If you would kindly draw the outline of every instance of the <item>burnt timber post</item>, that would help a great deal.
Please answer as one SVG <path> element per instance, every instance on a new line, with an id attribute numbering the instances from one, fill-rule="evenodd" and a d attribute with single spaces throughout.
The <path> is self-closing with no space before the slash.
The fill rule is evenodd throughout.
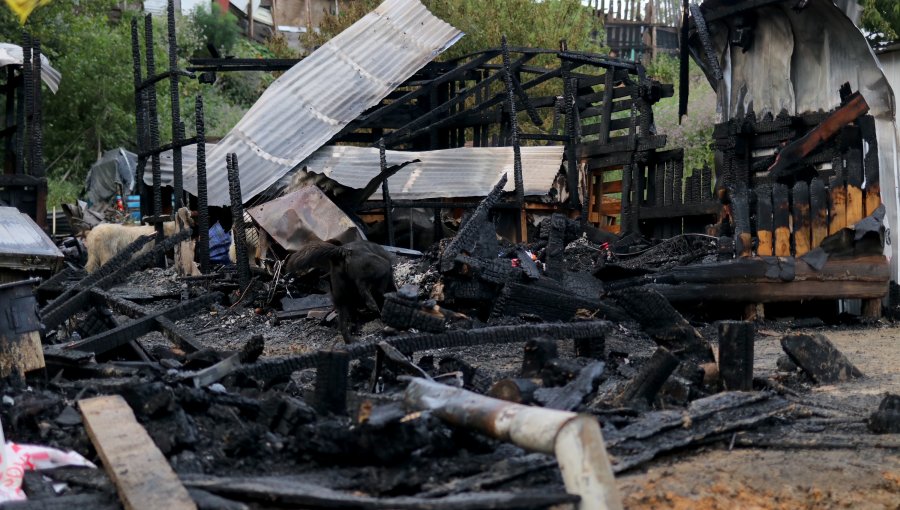
<path id="1" fill-rule="evenodd" d="M 233 225 L 233 232 L 236 251 L 238 275 L 242 294 L 247 291 L 250 281 L 250 272 L 246 240 L 246 228 L 244 222 L 244 213 L 237 155 L 231 152 L 226 158 Z"/>
<path id="2" fill-rule="evenodd" d="M 513 149 L 514 163 L 514 179 L 516 198 L 520 216 L 519 221 L 519 240 L 527 243 L 527 227 L 524 198 L 524 190 L 523 173 L 521 161 L 521 151 L 513 81 L 510 64 L 510 59 L 506 36 L 504 34 L 501 39 L 504 80 L 506 87 L 506 99 L 509 110 L 510 135 Z"/>
<path id="3" fill-rule="evenodd" d="M 209 235 L 209 222 L 208 199 L 206 167 L 205 142 L 205 130 L 203 98 L 198 95 L 195 101 L 195 123 L 197 142 L 197 168 L 196 172 L 197 178 L 197 205 L 198 211 L 197 226 L 198 230 L 197 253 L 200 270 L 204 273 L 210 270 Z"/>
<path id="4" fill-rule="evenodd" d="M 721 383 L 726 391 L 752 391 L 755 325 L 751 322 L 741 321 L 723 321 L 718 324 L 719 347 L 719 371 Z"/>
<path id="5" fill-rule="evenodd" d="M 179 73 L 177 62 L 177 49 L 175 23 L 175 13 L 174 0 L 167 0 L 167 18 L 169 74 L 171 110 L 173 160 L 173 185 L 174 193 L 173 214 L 182 207 L 183 197 L 182 164 L 182 149 L 180 143 L 184 137 L 184 127 L 180 118 Z"/>

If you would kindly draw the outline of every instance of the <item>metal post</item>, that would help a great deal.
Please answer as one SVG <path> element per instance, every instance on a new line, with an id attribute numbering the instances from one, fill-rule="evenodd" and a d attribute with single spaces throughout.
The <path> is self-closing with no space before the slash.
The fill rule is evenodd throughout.
<path id="1" fill-rule="evenodd" d="M 177 49 L 175 23 L 175 15 L 174 0 L 168 0 L 167 10 L 168 40 L 169 78 L 170 92 L 173 153 L 173 178 L 174 212 L 182 207 L 183 197 L 182 164 L 182 150 L 178 143 L 184 138 L 183 127 L 180 118 L 179 77 L 177 63 Z"/>
<path id="2" fill-rule="evenodd" d="M 246 241 L 246 233 L 244 221 L 244 215 L 238 163 L 236 153 L 229 153 L 226 158 L 233 223 L 232 227 L 236 251 L 238 275 L 242 293 L 246 291 L 250 281 L 250 272 Z"/>
<path id="3" fill-rule="evenodd" d="M 195 104 L 195 121 L 197 141 L 197 207 L 198 211 L 197 226 L 199 231 L 197 245 L 198 262 L 201 272 L 205 273 L 210 270 L 209 247 L 209 220 L 205 150 L 205 126 L 202 96 L 197 96 Z"/>
<path id="4" fill-rule="evenodd" d="M 387 178 L 384 178 L 382 185 L 382 192 L 385 211 L 384 215 L 387 229 L 389 247 L 395 245 L 394 227 L 393 223 L 391 198 Z M 384 139 L 380 138 L 378 143 L 380 160 L 380 172 L 385 173 L 387 166 Z"/>
<path id="5" fill-rule="evenodd" d="M 145 122 L 146 118 L 144 107 L 145 96 L 144 91 L 141 87 L 142 75 L 140 45 L 138 26 L 138 18 L 132 18 L 131 23 L 131 30 L 135 101 L 136 135 L 136 145 L 138 154 L 143 153 L 146 149 L 146 144 L 147 130 Z M 136 187 L 135 191 L 139 193 L 144 187 L 143 177 L 145 172 L 146 162 L 146 157 L 139 156 L 135 173 L 135 181 Z M 146 210 L 146 204 L 141 203 L 141 210 L 142 215 Z"/>
<path id="6" fill-rule="evenodd" d="M 31 51 L 31 35 L 24 32 L 22 49 L 23 51 L 23 84 L 25 99 L 25 122 L 27 132 L 26 137 L 27 143 L 27 157 L 24 165 L 22 169 L 23 173 L 31 170 L 33 162 L 33 149 L 31 145 L 33 138 L 33 132 L 34 128 L 32 118 L 34 109 L 32 52 Z M 23 143 L 23 148 L 26 147 L 26 143 Z"/>
<path id="7" fill-rule="evenodd" d="M 518 126 L 513 83 L 513 79 L 510 67 L 510 60 L 506 36 L 502 35 L 502 55 L 504 79 L 506 85 L 507 101 L 509 108 L 509 113 L 511 137 L 514 159 L 514 178 L 516 198 L 520 209 L 519 236 L 519 240 L 523 242 L 527 242 L 527 234 L 525 218 L 524 199 L 524 189 Z"/>
<path id="8" fill-rule="evenodd" d="M 33 176 L 43 180 L 36 188 L 35 222 L 43 229 L 46 225 L 46 206 L 48 190 L 45 175 L 43 156 L 42 115 L 41 107 L 42 67 L 40 42 L 38 38 L 32 38 L 33 90 L 33 116 L 32 120 L 33 128 L 31 143 L 32 157 L 32 166 L 29 173 Z"/>
<path id="9" fill-rule="evenodd" d="M 158 153 L 154 153 L 151 157 L 152 165 L 153 189 L 153 212 L 158 241 L 162 242 L 164 238 L 164 232 L 162 220 L 163 214 L 161 187 L 161 178 L 160 157 Z M 149 145 L 148 150 L 155 150 L 159 148 L 160 141 L 158 123 L 157 108 L 156 87 L 153 83 L 146 91 L 149 121 Z M 156 73 L 154 51 L 152 16 L 148 14 L 145 18 L 145 44 L 147 75 L 150 80 Z M 157 263 L 160 267 L 164 265 L 164 254 L 160 254 Z"/>

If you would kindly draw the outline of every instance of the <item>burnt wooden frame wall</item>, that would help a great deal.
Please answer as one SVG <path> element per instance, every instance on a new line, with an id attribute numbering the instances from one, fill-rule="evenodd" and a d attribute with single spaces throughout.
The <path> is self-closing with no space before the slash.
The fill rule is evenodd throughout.
<path id="1" fill-rule="evenodd" d="M 32 217 L 39 226 L 46 227 L 46 203 L 48 191 L 43 155 L 41 52 L 39 40 L 25 33 L 22 41 L 23 65 L 5 65 L 6 82 L 3 87 L 5 98 L 4 128 L 0 132 L 4 154 L 3 172 L 0 176 L 0 199 L 8 205 L 13 206 Z"/>
<path id="2" fill-rule="evenodd" d="M 834 138 L 823 143 L 795 165 L 796 183 L 778 184 L 767 172 L 775 157 L 774 151 L 793 140 L 799 139 L 826 119 L 831 112 L 819 112 L 792 117 L 784 111 L 774 117 L 770 112 L 760 119 L 751 111 L 715 126 L 714 135 L 722 187 L 729 190 L 747 189 L 750 194 L 747 201 L 735 201 L 731 208 L 746 207 L 745 211 L 733 210 L 732 215 L 750 218 L 751 237 L 757 240 L 755 251 L 758 255 L 799 256 L 818 246 L 823 238 L 855 223 L 873 212 L 881 204 L 878 153 L 874 119 L 871 115 L 863 115 L 853 123 L 843 127 Z"/>
<path id="3" fill-rule="evenodd" d="M 585 209 L 590 222 L 601 226 L 601 214 L 599 193 L 622 193 L 621 187 L 606 191 L 601 184 L 604 173 L 649 160 L 651 153 L 665 144 L 665 136 L 654 135 L 651 104 L 672 94 L 672 87 L 654 82 L 646 77 L 641 64 L 588 53 L 511 47 L 510 71 L 514 76 L 515 102 L 520 128 L 519 140 L 522 145 L 566 144 L 566 172 L 570 199 L 567 205 L 572 211 Z M 331 142 L 376 145 L 381 138 L 388 149 L 411 150 L 431 150 L 461 147 L 469 143 L 474 147 L 509 146 L 512 138 L 499 49 L 490 49 L 452 61 L 431 63 L 392 93 L 380 104 L 366 112 L 335 137 Z M 394 207 L 440 207 L 440 203 L 390 201 Z M 537 87 L 548 82 L 563 95 L 536 95 Z M 553 57 L 554 66 L 535 66 L 531 62 L 541 55 Z M 625 216 L 637 218 L 631 207 L 625 207 Z M 368 209 L 383 207 L 383 203 L 369 203 Z M 625 198 L 622 204 L 636 202 Z M 586 199 L 580 190 L 588 190 Z"/>

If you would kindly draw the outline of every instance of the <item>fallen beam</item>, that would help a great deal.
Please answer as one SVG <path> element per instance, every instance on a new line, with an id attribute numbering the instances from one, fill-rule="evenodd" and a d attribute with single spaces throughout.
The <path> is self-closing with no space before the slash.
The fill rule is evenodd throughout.
<path id="1" fill-rule="evenodd" d="M 193 299 L 168 310 L 159 311 L 134 320 L 102 333 L 84 339 L 80 341 L 69 343 L 57 348 L 64 350 L 74 350 L 90 352 L 97 354 L 103 353 L 125 344 L 156 329 L 157 325 L 156 319 L 161 317 L 171 320 L 177 320 L 185 318 L 195 313 L 199 310 L 221 299 L 222 295 L 216 291 Z M 53 352 L 57 347 L 47 350 Z"/>
<path id="2" fill-rule="evenodd" d="M 471 427 L 497 439 L 510 442 L 531 451 L 556 454 L 567 491 L 582 498 L 577 508 L 584 510 L 622 510 L 622 499 L 614 478 L 597 419 L 591 416 L 515 404 L 421 379 L 412 379 L 405 393 L 404 400 L 409 409 L 428 410 L 440 418 L 456 426 Z"/>
<path id="3" fill-rule="evenodd" d="M 530 324 L 512 326 L 497 326 L 467 330 L 454 330 L 439 334 L 406 335 L 394 337 L 384 341 L 404 353 L 411 353 L 424 350 L 522 342 L 539 337 L 545 337 L 553 339 L 574 339 L 593 338 L 604 333 L 610 326 L 609 322 L 600 320 L 569 323 Z M 316 352 L 278 360 L 262 361 L 242 369 L 241 373 L 264 380 L 271 380 L 276 378 L 289 376 L 293 371 L 316 368 L 321 353 Z M 378 343 L 353 343 L 344 347 L 352 359 L 375 355 Z"/>
<path id="4" fill-rule="evenodd" d="M 529 491 L 503 492 L 490 491 L 455 494 L 444 497 L 429 498 L 410 496 L 378 498 L 349 493 L 289 478 L 273 477 L 213 477 L 205 475 L 194 475 L 186 478 L 185 483 L 188 487 L 200 489 L 237 499 L 256 501 L 279 507 L 325 508 L 330 509 L 341 508 L 367 510 L 470 510 L 516 508 L 545 508 L 577 501 L 578 497 L 570 494 Z"/>
<path id="5" fill-rule="evenodd" d="M 115 484 L 120 498 L 126 510 L 196 510 L 196 505 L 159 449 L 155 445 L 145 429 L 138 423 L 132 410 L 121 396 L 113 395 L 78 401 L 83 416 L 85 428 L 108 474 Z"/>
<path id="6" fill-rule="evenodd" d="M 791 359 L 795 363 L 817 383 L 831 383 L 844 382 L 854 378 L 864 377 L 861 371 L 850 362 L 824 335 L 818 334 L 809 335 L 805 334 L 784 336 L 781 340 L 782 348 Z"/>

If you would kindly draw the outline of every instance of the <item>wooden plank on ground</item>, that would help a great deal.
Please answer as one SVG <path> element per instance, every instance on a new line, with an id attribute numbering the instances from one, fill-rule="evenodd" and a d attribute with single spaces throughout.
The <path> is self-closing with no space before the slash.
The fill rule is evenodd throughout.
<path id="1" fill-rule="evenodd" d="M 196 505 L 167 461 L 143 427 L 138 423 L 132 410 L 121 396 L 111 395 L 78 401 L 86 430 L 106 469 L 116 486 L 120 498 L 126 510 L 196 510 Z"/>

